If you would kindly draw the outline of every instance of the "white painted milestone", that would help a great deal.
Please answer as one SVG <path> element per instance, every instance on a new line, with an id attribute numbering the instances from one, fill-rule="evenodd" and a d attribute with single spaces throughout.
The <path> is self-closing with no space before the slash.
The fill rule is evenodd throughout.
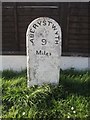
<path id="1" fill-rule="evenodd" d="M 50 83 L 54 84 L 58 84 L 59 82 L 60 69 L 60 65 L 61 47 L 61 29 L 58 23 L 54 20 L 50 18 L 46 17 L 40 17 L 31 22 L 29 26 L 28 27 L 26 35 L 26 39 L 27 43 L 26 42 L 27 48 L 27 72 L 28 82 L 28 86 L 39 85 L 41 85 L 45 83 L 50 84 Z"/>

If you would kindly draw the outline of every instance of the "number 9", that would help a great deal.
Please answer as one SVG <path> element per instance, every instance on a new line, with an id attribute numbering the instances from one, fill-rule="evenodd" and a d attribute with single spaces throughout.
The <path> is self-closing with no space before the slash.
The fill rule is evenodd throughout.
<path id="1" fill-rule="evenodd" d="M 46 45 L 47 43 L 46 39 L 42 39 L 41 42 L 42 40 L 42 45 Z"/>

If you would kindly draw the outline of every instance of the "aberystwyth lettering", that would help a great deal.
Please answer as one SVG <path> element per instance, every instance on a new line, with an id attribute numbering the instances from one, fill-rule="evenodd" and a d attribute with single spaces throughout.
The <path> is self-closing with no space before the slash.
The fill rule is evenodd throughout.
<path id="1" fill-rule="evenodd" d="M 34 40 L 35 36 L 35 32 L 36 32 L 38 28 L 42 26 L 47 28 L 47 26 L 49 30 L 49 26 L 54 32 L 55 42 L 53 43 L 58 44 L 59 44 L 61 38 L 60 37 L 59 31 L 58 30 L 56 26 L 52 21 L 46 20 L 44 20 L 40 21 L 42 20 L 38 21 L 37 22 L 33 24 L 32 28 L 29 29 L 29 33 L 31 33 L 29 35 L 30 41 L 32 44 L 33 46 L 34 44 L 34 42 L 35 38 Z M 43 39 L 42 38 L 41 43 L 42 45 L 46 45 L 47 40 Z M 42 44 L 42 42 L 43 42 L 43 43 Z"/>

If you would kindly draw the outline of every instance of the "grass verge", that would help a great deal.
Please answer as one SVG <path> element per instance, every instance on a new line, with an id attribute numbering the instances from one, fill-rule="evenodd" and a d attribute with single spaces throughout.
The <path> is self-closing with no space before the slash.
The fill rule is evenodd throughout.
<path id="1" fill-rule="evenodd" d="M 90 120 L 90 71 L 83 71 L 67 70 L 61 71 L 60 80 L 59 85 L 55 86 L 56 85 L 49 85 L 45 84 L 41 86 L 33 86 L 29 88 L 27 88 L 26 71 L 16 72 L 7 70 L 2 72 L 2 118 L 6 119 L 9 118 L 15 118 L 20 119 L 24 118 L 31 120 Z"/>

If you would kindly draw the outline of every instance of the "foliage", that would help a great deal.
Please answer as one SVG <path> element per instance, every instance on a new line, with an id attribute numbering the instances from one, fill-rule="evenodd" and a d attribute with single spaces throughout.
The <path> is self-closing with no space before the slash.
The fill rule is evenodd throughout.
<path id="1" fill-rule="evenodd" d="M 13 118 L 22 119 L 29 118 L 29 120 L 89 120 L 90 116 L 90 87 L 89 89 L 90 83 L 90 72 L 88 71 L 84 71 L 66 70 L 62 71 L 61 69 L 60 81 L 59 85 L 49 85 L 45 84 L 41 86 L 33 86 L 29 88 L 27 88 L 26 71 L 16 72 L 7 70 L 2 72 L 2 118 Z M 1 78 L 0 80 L 1 82 Z"/>

